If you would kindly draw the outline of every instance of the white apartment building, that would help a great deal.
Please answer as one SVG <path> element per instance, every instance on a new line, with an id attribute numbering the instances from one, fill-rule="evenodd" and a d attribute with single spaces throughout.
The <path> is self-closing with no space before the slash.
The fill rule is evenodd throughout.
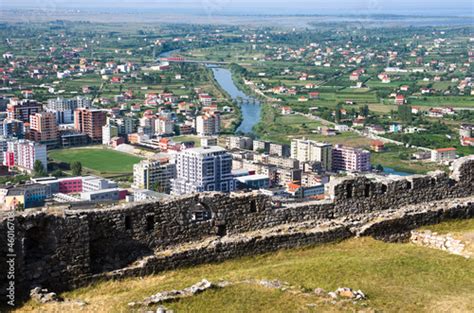
<path id="1" fill-rule="evenodd" d="M 248 137 L 240 136 L 231 136 L 227 138 L 227 145 L 229 149 L 237 149 L 252 150 L 253 146 L 253 142 L 252 138 Z"/>
<path id="2" fill-rule="evenodd" d="M 151 135 L 155 133 L 155 123 L 157 119 L 155 116 L 145 116 L 139 119 L 139 126 L 149 130 L 149 135 Z"/>
<path id="3" fill-rule="evenodd" d="M 82 191 L 85 192 L 90 192 L 102 190 L 107 189 L 111 189 L 118 188 L 118 184 L 114 181 L 101 178 L 93 176 L 86 176 L 82 178 Z"/>
<path id="4" fill-rule="evenodd" d="M 217 111 L 213 113 L 206 113 L 197 117 L 196 120 L 196 131 L 199 136 L 209 136 L 218 135 L 220 132 L 220 126 L 221 122 L 220 115 Z"/>
<path id="5" fill-rule="evenodd" d="M 141 162 L 134 165 L 133 170 L 133 175 L 134 181 L 132 187 L 138 189 L 142 189 L 153 190 L 158 191 L 164 193 L 169 193 L 171 188 L 171 180 L 176 177 L 176 165 L 171 163 L 167 160 L 142 160 Z"/>
<path id="6" fill-rule="evenodd" d="M 323 170 L 330 171 L 332 168 L 332 145 L 328 143 L 323 143 L 310 140 L 300 139 L 293 139 L 291 143 L 291 158 L 297 160 L 301 162 L 320 162 Z"/>
<path id="7" fill-rule="evenodd" d="M 136 120 L 130 117 L 116 118 L 112 117 L 108 117 L 107 120 L 107 124 L 110 124 L 118 127 L 118 131 L 119 135 L 127 135 L 135 132 L 136 124 Z"/>
<path id="8" fill-rule="evenodd" d="M 174 123 L 173 121 L 163 117 L 159 117 L 155 122 L 155 130 L 157 135 L 170 135 L 174 134 Z"/>
<path id="9" fill-rule="evenodd" d="M 70 124 L 74 123 L 74 110 L 78 108 L 86 108 L 91 106 L 91 101 L 87 98 L 78 96 L 74 98 L 67 99 L 60 97 L 53 99 L 49 99 L 45 107 L 45 111 L 53 113 L 56 115 L 56 120 L 58 124 Z"/>
<path id="10" fill-rule="evenodd" d="M 435 149 L 431 151 L 431 161 L 433 162 L 437 162 L 439 163 L 452 161 L 456 159 L 456 148 L 443 148 L 439 149 Z"/>
<path id="11" fill-rule="evenodd" d="M 201 145 L 201 147 L 212 146 L 217 146 L 218 144 L 218 138 L 216 137 L 203 137 L 200 139 Z"/>
<path id="12" fill-rule="evenodd" d="M 3 160 L 3 164 L 10 167 L 16 166 L 20 169 L 32 172 L 34 168 L 34 164 L 36 160 L 40 160 L 45 170 L 47 169 L 47 150 L 46 145 L 31 141 L 27 140 L 13 140 L 8 142 L 7 150 L 4 154 Z"/>
<path id="13" fill-rule="evenodd" d="M 108 124 L 103 126 L 102 127 L 102 144 L 105 145 L 109 145 L 111 141 L 111 139 L 118 136 L 118 127 L 113 125 Z"/>
<path id="14" fill-rule="evenodd" d="M 253 140 L 253 151 L 267 153 L 269 153 L 270 147 L 270 142 L 267 141 Z"/>
<path id="15" fill-rule="evenodd" d="M 171 194 L 178 195 L 208 191 L 213 191 L 230 192 L 235 190 L 235 182 L 232 173 L 232 156 L 223 148 L 216 146 L 204 147 L 184 150 L 176 155 L 176 160 L 177 178 L 172 181 L 172 187 Z"/>

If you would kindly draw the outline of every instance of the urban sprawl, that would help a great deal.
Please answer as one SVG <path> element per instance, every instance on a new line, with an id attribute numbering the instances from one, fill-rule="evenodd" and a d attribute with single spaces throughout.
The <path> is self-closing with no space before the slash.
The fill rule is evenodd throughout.
<path id="1" fill-rule="evenodd" d="M 0 201 L 5 210 L 50 206 L 76 207 L 162 199 L 171 196 L 211 191 L 230 192 L 256 192 L 271 196 L 278 202 L 318 201 L 328 198 L 327 185 L 333 178 L 347 175 L 406 176 L 436 170 L 445 170 L 458 157 L 474 154 L 474 92 L 472 77 L 474 63 L 473 38 L 469 28 L 393 28 L 383 32 L 367 29 L 326 29 L 305 32 L 231 26 L 183 26 L 110 30 L 74 22 L 56 21 L 37 25 L 33 30 L 26 25 L 2 25 L 0 52 L 0 152 L 1 174 Z"/>

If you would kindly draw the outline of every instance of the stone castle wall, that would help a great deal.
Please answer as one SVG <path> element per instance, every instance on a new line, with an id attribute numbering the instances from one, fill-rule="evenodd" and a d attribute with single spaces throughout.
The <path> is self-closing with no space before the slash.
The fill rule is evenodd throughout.
<path id="1" fill-rule="evenodd" d="M 265 196 L 251 193 L 230 195 L 218 193 L 209 193 L 175 198 L 165 201 L 124 205 L 106 209 L 43 211 L 17 213 L 14 219 L 16 274 L 15 281 L 18 294 L 27 293 L 32 286 L 39 285 L 54 290 L 61 290 L 102 277 L 106 273 L 128 267 L 135 262 L 148 259 L 149 263 L 136 269 L 130 269 L 127 273 L 142 274 L 179 266 L 226 259 L 242 255 L 272 251 L 276 249 L 343 239 L 353 235 L 347 226 L 338 226 L 326 231 L 313 232 L 310 227 L 304 231 L 284 234 L 281 228 L 273 235 L 263 238 L 259 235 L 247 239 L 238 236 L 297 223 L 315 223 L 321 221 L 334 221 L 343 217 L 350 222 L 352 216 L 356 222 L 364 215 L 393 210 L 408 205 L 430 202 L 445 199 L 466 198 L 474 195 L 474 156 L 456 161 L 451 176 L 441 172 L 424 176 L 420 175 L 397 179 L 376 179 L 364 176 L 337 179 L 331 183 L 331 200 L 294 204 L 281 207 L 274 206 L 271 199 Z M 8 269 L 6 260 L 9 222 L 7 218 L 0 220 L 0 273 L 6 273 Z M 212 248 L 180 250 L 183 246 L 204 242 L 210 238 L 223 238 L 224 242 Z M 472 205 L 465 205 L 455 216 L 468 217 L 473 213 Z M 390 232 L 388 227 L 373 227 L 371 235 Z M 0 293 L 2 297 L 8 283 L 3 274 L 0 280 Z M 440 221 L 434 214 L 431 218 L 421 219 L 425 223 Z M 399 221 L 393 231 L 401 231 L 403 221 Z M 166 250 L 166 257 L 150 257 L 162 252 Z M 235 242 L 225 244 L 225 238 L 234 238 Z M 407 229 L 416 227 L 417 222 L 407 224 Z"/>

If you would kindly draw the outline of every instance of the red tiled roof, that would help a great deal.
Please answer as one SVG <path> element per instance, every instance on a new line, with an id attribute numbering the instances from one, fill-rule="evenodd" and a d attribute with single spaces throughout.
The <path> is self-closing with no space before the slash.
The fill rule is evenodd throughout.
<path id="1" fill-rule="evenodd" d="M 444 148 L 436 149 L 436 151 L 440 152 L 455 151 L 456 151 L 456 148 L 452 147 L 450 148 Z"/>

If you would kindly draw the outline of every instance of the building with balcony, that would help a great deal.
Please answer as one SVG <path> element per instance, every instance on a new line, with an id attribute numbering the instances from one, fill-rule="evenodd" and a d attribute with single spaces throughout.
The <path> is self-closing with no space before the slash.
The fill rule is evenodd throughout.
<path id="1" fill-rule="evenodd" d="M 232 156 L 223 148 L 216 146 L 209 147 L 193 148 L 182 151 L 176 155 L 176 163 L 177 177 L 172 182 L 171 193 L 177 195 L 208 191 L 213 191 L 230 192 L 235 190 L 235 182 L 232 173 Z"/>

